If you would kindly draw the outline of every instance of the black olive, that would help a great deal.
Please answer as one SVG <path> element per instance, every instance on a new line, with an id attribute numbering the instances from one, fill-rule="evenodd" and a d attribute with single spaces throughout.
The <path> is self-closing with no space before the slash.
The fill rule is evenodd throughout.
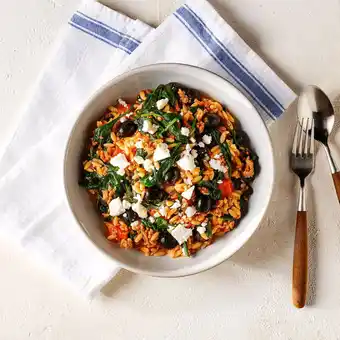
<path id="1" fill-rule="evenodd" d="M 194 243 L 195 242 L 201 242 L 202 240 L 202 238 L 199 232 L 195 229 L 194 228 L 192 232 L 194 233 L 192 235 Z"/>
<path id="2" fill-rule="evenodd" d="M 247 197 L 251 196 L 253 194 L 253 190 L 251 186 L 247 186 L 246 190 L 244 192 L 244 196 Z"/>
<path id="3" fill-rule="evenodd" d="M 201 96 L 199 91 L 194 89 L 183 89 L 188 97 L 189 101 L 189 104 L 193 104 L 194 103 L 194 99 L 196 99 L 200 100 L 200 98 Z"/>
<path id="4" fill-rule="evenodd" d="M 168 232 L 162 232 L 160 236 L 160 242 L 163 246 L 163 247 L 167 249 L 171 249 L 175 248 L 178 244 L 177 240 Z"/>
<path id="5" fill-rule="evenodd" d="M 109 211 L 107 203 L 100 197 L 98 200 L 97 205 L 98 203 L 98 208 L 101 213 L 106 213 L 104 214 L 108 213 L 108 209 Z"/>
<path id="6" fill-rule="evenodd" d="M 189 100 L 188 104 L 191 105 L 193 102 L 194 104 L 194 99 L 196 98 L 199 100 L 201 96 L 199 91 L 194 89 L 188 88 L 178 83 L 174 82 L 168 84 L 170 85 L 172 90 L 175 92 L 176 96 L 178 96 L 178 89 L 182 89 L 182 91 L 184 91 L 187 96 Z"/>
<path id="7" fill-rule="evenodd" d="M 165 199 L 166 197 L 166 193 L 161 189 L 157 187 L 150 187 L 152 188 L 148 188 L 145 193 L 144 199 L 149 202 L 156 201 L 161 201 Z"/>
<path id="8" fill-rule="evenodd" d="M 246 133 L 245 131 L 241 130 L 236 130 L 235 133 L 235 142 L 240 145 L 248 147 L 250 146 L 250 141 L 249 137 Z"/>
<path id="9" fill-rule="evenodd" d="M 173 183 L 174 182 L 180 177 L 180 173 L 179 169 L 175 168 L 172 168 L 165 174 L 164 179 L 165 182 L 169 182 Z"/>
<path id="10" fill-rule="evenodd" d="M 242 186 L 242 184 L 245 182 L 241 181 L 243 180 L 239 178 L 235 178 L 234 180 L 234 177 L 232 181 L 233 183 L 233 188 L 236 190 L 240 190 Z"/>
<path id="11" fill-rule="evenodd" d="M 208 151 L 204 146 L 203 148 L 198 146 L 197 146 L 193 149 L 195 149 L 197 153 L 197 157 L 196 160 L 198 163 L 199 167 L 204 169 L 205 165 L 204 164 L 204 159 L 207 154 L 208 156 Z"/>
<path id="12" fill-rule="evenodd" d="M 121 137 L 131 137 L 137 130 L 137 126 L 133 121 L 129 120 L 124 122 L 120 125 L 120 126 L 118 130 L 118 136 Z"/>
<path id="13" fill-rule="evenodd" d="M 241 212 L 241 216 L 242 216 L 246 215 L 249 209 L 249 201 L 244 199 L 245 198 L 241 197 L 240 204 Z"/>
<path id="14" fill-rule="evenodd" d="M 135 221 L 139 219 L 139 218 L 138 214 L 131 209 L 128 210 L 122 215 L 125 221 L 129 224 L 130 224 Z"/>
<path id="15" fill-rule="evenodd" d="M 202 212 L 206 212 L 210 210 L 211 210 L 213 204 L 213 200 L 208 196 L 206 195 L 202 195 L 198 198 L 197 202 L 196 207 L 197 205 L 197 210 Z"/>
<path id="16" fill-rule="evenodd" d="M 207 114 L 204 118 L 205 126 L 209 128 L 214 128 L 220 125 L 221 120 L 219 116 L 215 114 Z"/>

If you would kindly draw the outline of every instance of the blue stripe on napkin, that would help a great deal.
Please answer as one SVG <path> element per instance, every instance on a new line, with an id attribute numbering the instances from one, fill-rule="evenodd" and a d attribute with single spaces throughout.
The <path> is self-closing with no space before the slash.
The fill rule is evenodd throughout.
<path id="1" fill-rule="evenodd" d="M 118 31 L 115 29 L 95 19 L 89 17 L 81 12 L 77 12 L 71 17 L 69 24 L 78 29 L 110 45 L 122 50 L 127 53 L 130 54 L 139 46 L 140 42 L 128 35 Z"/>
<path id="2" fill-rule="evenodd" d="M 278 118 L 284 110 L 284 108 L 280 102 L 270 93 L 260 81 L 251 74 L 249 70 L 236 58 L 208 28 L 202 20 L 189 6 L 186 5 L 181 7 L 174 13 L 177 19 L 181 21 L 185 26 L 212 57 L 234 80 L 268 115 L 274 119 Z"/>
<path id="3" fill-rule="evenodd" d="M 141 41 L 125 33 L 120 32 L 116 29 L 113 27 L 109 26 L 101 21 L 98 20 L 90 17 L 82 12 L 78 11 L 77 12 L 78 14 L 88 19 L 93 22 L 97 23 L 102 26 L 106 28 L 115 32 L 121 36 L 131 40 L 135 42 L 137 44 L 136 48 L 141 42 Z"/>

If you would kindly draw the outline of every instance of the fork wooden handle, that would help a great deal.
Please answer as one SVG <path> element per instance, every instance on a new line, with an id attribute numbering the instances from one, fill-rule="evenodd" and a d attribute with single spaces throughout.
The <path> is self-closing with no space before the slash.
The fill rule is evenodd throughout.
<path id="1" fill-rule="evenodd" d="M 332 174 L 334 184 L 336 192 L 339 202 L 340 202 L 340 172 L 336 172 Z"/>
<path id="2" fill-rule="evenodd" d="M 308 245 L 307 222 L 307 218 L 306 211 L 297 211 L 296 228 L 294 248 L 293 269 L 293 280 L 292 285 L 293 289 L 292 296 L 294 305 L 298 308 L 302 308 L 305 306 L 307 291 L 308 262 Z"/>

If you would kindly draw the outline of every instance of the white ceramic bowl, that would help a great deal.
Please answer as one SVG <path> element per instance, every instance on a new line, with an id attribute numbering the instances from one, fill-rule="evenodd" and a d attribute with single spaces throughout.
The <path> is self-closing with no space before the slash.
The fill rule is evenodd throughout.
<path id="1" fill-rule="evenodd" d="M 274 174 L 273 155 L 271 143 L 266 127 L 253 105 L 232 85 L 222 78 L 208 71 L 196 67 L 179 64 L 157 64 L 135 69 L 114 79 L 98 91 L 82 111 L 71 132 L 66 150 L 64 169 L 64 181 L 66 193 L 71 210 L 81 228 L 98 248 L 110 255 L 118 265 L 133 272 L 162 277 L 176 277 L 188 275 L 200 272 L 215 266 L 228 258 L 244 245 L 257 228 L 266 210 L 272 193 Z M 89 135 L 89 126 L 97 120 L 108 106 L 116 102 L 119 97 L 133 100 L 139 91 L 146 88 L 154 88 L 160 84 L 164 84 L 169 82 L 178 82 L 188 87 L 204 92 L 227 106 L 240 122 L 243 130 L 247 133 L 259 158 L 261 169 L 253 184 L 254 192 L 250 199 L 249 210 L 247 214 L 233 231 L 220 238 L 212 245 L 200 251 L 193 258 L 147 257 L 138 251 L 121 249 L 117 246 L 107 241 L 103 233 L 103 223 L 90 200 L 86 191 L 78 185 L 81 168 L 81 157 Z"/>

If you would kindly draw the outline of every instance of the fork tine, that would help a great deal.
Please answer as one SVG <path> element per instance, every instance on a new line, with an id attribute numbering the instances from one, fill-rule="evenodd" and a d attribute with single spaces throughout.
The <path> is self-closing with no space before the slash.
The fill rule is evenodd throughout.
<path id="1" fill-rule="evenodd" d="M 304 136 L 303 137 L 304 133 L 304 126 L 305 118 L 302 118 L 301 121 L 300 120 L 298 124 L 300 125 L 299 141 L 298 154 L 298 155 L 302 155 Z"/>
<path id="2" fill-rule="evenodd" d="M 311 138 L 310 153 L 312 156 L 314 153 L 314 146 L 315 142 L 314 139 L 314 128 L 315 128 L 314 126 L 315 122 L 314 124 L 314 120 L 312 117 L 311 132 Z"/>
<path id="3" fill-rule="evenodd" d="M 299 124 L 300 126 L 299 120 L 296 125 L 295 130 L 293 144 L 292 148 L 292 152 L 295 156 L 297 154 L 298 142 L 298 138 L 300 134 L 299 133 Z"/>
<path id="4" fill-rule="evenodd" d="M 310 148 L 309 133 L 309 126 L 310 120 L 308 117 L 306 121 L 306 126 L 304 132 L 305 137 L 304 150 L 304 155 L 307 156 Z"/>

